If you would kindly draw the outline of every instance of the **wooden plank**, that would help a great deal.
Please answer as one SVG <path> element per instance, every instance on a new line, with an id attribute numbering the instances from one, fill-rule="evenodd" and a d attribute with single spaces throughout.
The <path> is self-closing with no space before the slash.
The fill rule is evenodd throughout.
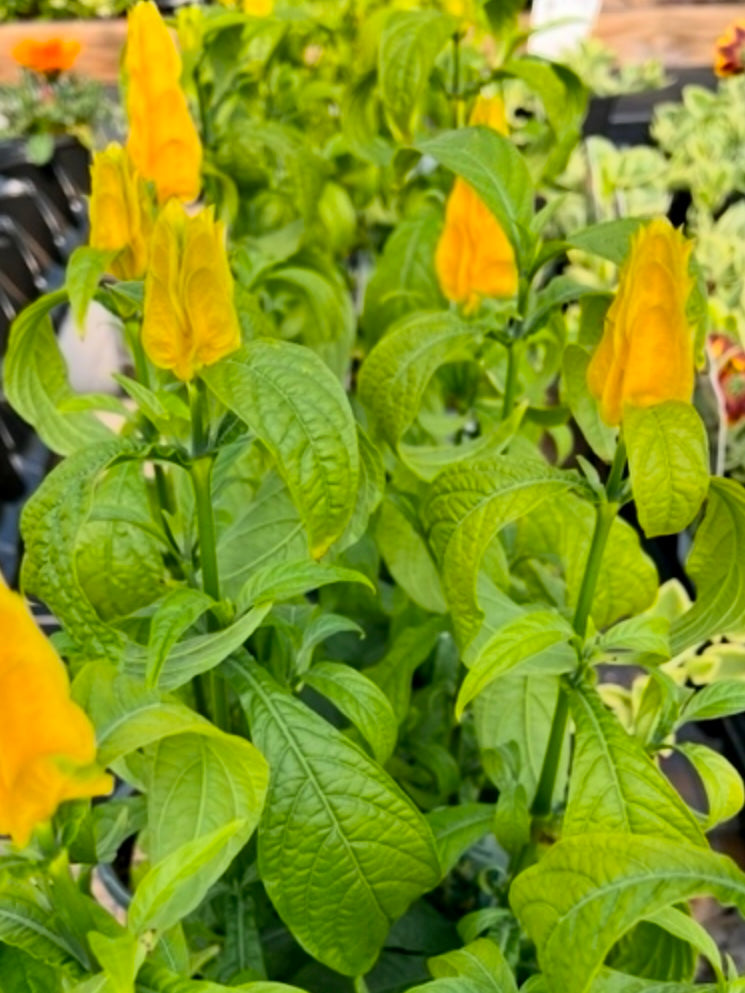
<path id="1" fill-rule="evenodd" d="M 11 54 L 13 47 L 23 39 L 31 37 L 41 40 L 56 37 L 79 40 L 82 47 L 74 68 L 81 76 L 96 79 L 107 84 L 116 83 L 118 79 L 120 55 L 126 34 L 126 21 L 122 19 L 92 21 L 57 21 L 53 22 L 29 21 L 0 25 L 0 81 L 7 82 L 17 79 L 19 70 Z"/>

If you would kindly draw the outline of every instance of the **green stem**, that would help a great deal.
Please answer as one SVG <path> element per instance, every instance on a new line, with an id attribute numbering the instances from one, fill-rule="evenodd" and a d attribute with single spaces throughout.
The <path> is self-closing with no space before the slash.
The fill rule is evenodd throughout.
<path id="1" fill-rule="evenodd" d="M 502 413 L 502 419 L 505 420 L 509 417 L 513 410 L 517 388 L 517 362 L 516 349 L 514 344 L 507 345 L 507 365 L 505 386 Z"/>
<path id="2" fill-rule="evenodd" d="M 457 33 L 453 35 L 453 64 L 452 85 L 453 115 L 454 127 L 457 128 L 461 126 L 461 91 L 460 93 L 461 81 L 460 35 Z"/>
<path id="3" fill-rule="evenodd" d="M 584 643 L 593 601 L 599 578 L 606 546 L 619 506 L 617 498 L 621 485 L 626 462 L 626 452 L 624 444 L 619 442 L 606 486 L 606 499 L 597 507 L 595 525 L 573 621 L 574 630 Z M 534 817 L 541 818 L 550 815 L 554 790 L 569 717 L 569 701 L 565 689 L 560 689 L 546 752 L 532 811 Z"/>

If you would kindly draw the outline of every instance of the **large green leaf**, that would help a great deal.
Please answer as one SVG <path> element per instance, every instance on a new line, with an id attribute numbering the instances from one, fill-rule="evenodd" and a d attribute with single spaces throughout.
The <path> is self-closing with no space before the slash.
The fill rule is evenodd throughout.
<path id="1" fill-rule="evenodd" d="M 464 641 L 469 641 L 482 622 L 483 613 L 476 596 L 477 578 L 486 549 L 501 529 L 515 520 L 528 514 L 543 502 L 570 490 L 578 484 L 574 474 L 555 469 L 543 462 L 500 455 L 493 459 L 460 464 L 443 472 L 431 487 L 423 511 L 423 518 L 430 542 L 441 561 L 445 594 L 452 610 L 456 627 Z"/>
<path id="2" fill-rule="evenodd" d="M 434 835 L 442 870 L 443 876 L 447 875 L 466 851 L 493 828 L 495 809 L 493 804 L 479 803 L 469 803 L 456 806 L 436 808 L 426 816 Z"/>
<path id="3" fill-rule="evenodd" d="M 605 707 L 596 690 L 591 687 L 583 687 L 570 692 L 571 710 L 575 725 L 574 753 L 567 808 L 564 821 L 564 836 L 582 835 L 591 831 L 606 832 L 626 832 L 636 835 L 648 835 L 706 847 L 706 841 L 699 823 L 637 739 L 627 733 L 612 712 Z"/>
<path id="4" fill-rule="evenodd" d="M 8 346 L 3 365 L 3 386 L 8 401 L 24 420 L 33 426 L 46 445 L 57 454 L 68 455 L 83 447 L 111 438 L 111 432 L 89 411 L 63 411 L 64 404 L 75 396 L 68 380 L 66 365 L 60 352 L 49 317 L 50 311 L 67 300 L 67 295 L 64 289 L 42 297 L 26 308 L 13 323 Z"/>
<path id="5" fill-rule="evenodd" d="M 379 52 L 379 80 L 383 104 L 392 129 L 398 137 L 411 138 L 415 129 L 422 103 L 429 90 L 429 79 L 436 57 L 457 26 L 457 22 L 446 14 L 432 10 L 393 11 L 387 19 L 381 36 Z"/>
<path id="6" fill-rule="evenodd" d="M 745 491 L 741 485 L 731 480 L 715 478 L 711 480 L 705 517 L 697 531 L 686 565 L 687 572 L 696 587 L 697 597 L 692 609 L 674 622 L 671 631 L 671 648 L 675 655 L 716 635 L 736 634 L 745 630 Z"/>
<path id="7" fill-rule="evenodd" d="M 417 313 L 401 319 L 378 343 L 369 355 L 360 372 L 359 391 L 362 401 L 374 415 L 389 443 L 395 448 L 408 427 L 414 422 L 428 383 L 439 367 L 448 363 L 474 359 L 480 335 L 455 313 L 445 311 Z"/>
<path id="8" fill-rule="evenodd" d="M 361 322 L 366 342 L 373 345 L 396 320 L 414 311 L 434 310 L 442 305 L 443 299 L 434 267 L 435 250 L 442 226 L 441 212 L 431 209 L 417 211 L 414 216 L 404 218 L 395 228 L 386 242 L 366 289 L 364 307 Z"/>
<path id="9" fill-rule="evenodd" d="M 46 478 L 24 508 L 21 528 L 26 548 L 22 577 L 25 591 L 39 597 L 64 625 L 67 634 L 93 657 L 118 657 L 125 642 L 123 635 L 102 621 L 86 594 L 77 572 L 78 536 L 91 508 L 96 480 L 113 459 L 126 450 L 124 441 L 110 441 L 81 449 L 58 466 Z"/>
<path id="10" fill-rule="evenodd" d="M 709 458 L 707 434 L 699 414 L 691 404 L 678 401 L 667 402 L 644 408 L 627 408 L 624 417 L 624 438 L 627 445 L 632 488 L 641 527 L 648 537 L 679 532 L 691 523 L 705 499 L 709 484 Z"/>
<path id="11" fill-rule="evenodd" d="M 28 881 L 14 878 L 9 871 L 0 875 L 0 942 L 21 950 L 40 962 L 53 967 L 63 974 L 75 977 L 81 974 L 81 960 L 74 941 L 65 931 L 55 913 L 43 899 L 36 885 Z"/>
<path id="12" fill-rule="evenodd" d="M 466 180 L 478 194 L 500 223 L 513 247 L 519 263 L 526 267 L 532 260 L 533 240 L 530 230 L 533 208 L 533 186 L 526 163 L 512 141 L 487 127 L 479 126 L 448 131 L 418 143 L 418 150 L 433 157 L 441 164 Z"/>
<path id="13" fill-rule="evenodd" d="M 384 771 L 353 743 L 299 701 L 282 691 L 266 672 L 250 660 L 241 665 L 230 661 L 226 669 L 247 713 L 254 742 L 270 762 L 270 793 L 259 833 L 259 862 L 262 880 L 276 908 L 299 942 L 318 960 L 347 975 L 361 975 L 375 962 L 390 925 L 420 895 L 437 884 L 441 875 L 433 838 L 424 820 Z"/>
<path id="14" fill-rule="evenodd" d="M 375 534 L 381 554 L 389 571 L 397 583 L 412 600 L 425 609 L 435 613 L 445 613 L 447 609 L 438 572 L 424 538 L 417 530 L 397 503 L 389 499 L 385 499 L 379 512 Z"/>
<path id="15" fill-rule="evenodd" d="M 700 895 L 710 895 L 727 905 L 733 904 L 745 913 L 745 877 L 730 858 L 681 842 L 643 836 L 592 833 L 564 839 L 550 849 L 539 863 L 521 874 L 512 885 L 510 900 L 516 913 L 537 947 L 539 960 L 551 993 L 586 993 L 614 943 L 635 924 L 662 909 Z"/>
<path id="16" fill-rule="evenodd" d="M 256 340 L 248 343 L 244 348 L 204 371 L 203 376 L 211 390 L 225 406 L 234 411 L 265 444 L 275 459 L 278 470 L 287 484 L 309 535 L 314 556 L 319 558 L 343 532 L 355 507 L 359 469 L 359 452 L 355 423 L 344 391 L 328 367 L 311 350 L 287 342 Z"/>

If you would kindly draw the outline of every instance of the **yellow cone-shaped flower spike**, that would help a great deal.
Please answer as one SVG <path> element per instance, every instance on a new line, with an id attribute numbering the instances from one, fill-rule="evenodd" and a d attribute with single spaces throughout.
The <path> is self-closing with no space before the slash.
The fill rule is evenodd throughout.
<path id="1" fill-rule="evenodd" d="M 201 367 L 214 363 L 240 346 L 240 330 L 233 302 L 233 281 L 226 256 L 224 226 L 215 220 L 212 208 L 206 208 L 191 217 L 177 201 L 170 201 L 161 212 L 154 227 L 150 249 L 150 263 L 146 279 L 142 339 L 146 353 L 156 366 L 170 370 L 182 381 L 191 380 Z"/>
<path id="2" fill-rule="evenodd" d="M 474 309 L 481 297 L 511 297 L 518 291 L 518 275 L 514 251 L 500 224 L 475 191 L 462 178 L 457 177 L 447 203 L 444 227 L 436 249 L 435 266 L 441 289 L 447 298 L 463 305 L 468 309 Z M 470 123 L 488 126 L 503 134 L 507 132 L 507 121 L 501 99 L 478 97 Z"/>
<path id="3" fill-rule="evenodd" d="M 274 5 L 274 0 L 243 0 L 243 8 L 244 12 L 252 16 L 259 17 L 268 17 L 273 13 Z"/>
<path id="4" fill-rule="evenodd" d="M 35 624 L 21 597 L 8 589 L 0 578 L 0 738 L 0 834 L 10 835 L 17 845 L 25 846 L 35 826 L 48 820 L 62 801 L 107 794 L 113 788 L 112 778 L 95 765 L 96 749 L 94 729 L 84 712 L 71 700 L 68 678 L 63 664 Z"/>
<path id="5" fill-rule="evenodd" d="M 94 248 L 117 253 L 109 265 L 111 275 L 123 280 L 143 278 L 147 265 L 149 236 L 152 225 L 152 214 L 145 184 L 137 175 L 125 149 L 113 142 L 104 151 L 94 154 L 91 172 L 90 222 L 91 226 L 89 243 Z"/>
<path id="6" fill-rule="evenodd" d="M 587 380 L 590 391 L 599 400 L 601 415 L 606 423 L 614 426 L 621 423 L 625 406 L 648 407 L 670 400 L 690 401 L 694 385 L 694 355 L 693 334 L 686 315 L 686 306 L 694 282 L 688 270 L 692 244 L 665 219 L 657 219 L 642 227 L 633 237 L 629 256 L 621 271 L 617 294 L 607 314 L 602 338 L 588 368 Z"/>
<path id="7" fill-rule="evenodd" d="M 181 60 L 175 43 L 152 0 L 142 0 L 132 8 L 129 16 L 125 68 L 127 79 L 127 110 L 130 126 L 127 149 L 138 172 L 146 179 L 154 182 L 161 203 L 173 196 L 189 202 L 199 195 L 202 151 L 200 140 L 180 84 Z"/>

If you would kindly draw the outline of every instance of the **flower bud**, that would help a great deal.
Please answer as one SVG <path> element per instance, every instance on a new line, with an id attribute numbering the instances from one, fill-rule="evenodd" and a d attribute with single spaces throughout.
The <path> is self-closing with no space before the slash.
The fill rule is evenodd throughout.
<path id="1" fill-rule="evenodd" d="M 3 717 L 0 723 L 0 834 L 8 834 L 18 846 L 26 845 L 35 826 L 49 820 L 63 801 L 108 794 L 113 786 L 112 778 L 95 765 L 96 745 L 94 728 L 81 708 L 71 700 L 69 682 L 63 663 L 36 626 L 21 597 L 9 590 L 0 577 L 0 624 L 3 634 L 0 644 L 0 697 L 3 702 Z"/>
<path id="2" fill-rule="evenodd" d="M 685 310 L 694 283 L 688 269 L 692 244 L 665 219 L 655 219 L 638 230 L 632 239 L 629 256 L 620 273 L 618 290 L 607 314 L 602 337 L 588 368 L 587 379 L 589 390 L 599 400 L 601 416 L 612 427 L 621 423 L 625 407 L 648 407 L 670 400 L 690 402 L 694 385 L 694 355 L 693 334 Z"/>
<path id="3" fill-rule="evenodd" d="M 116 253 L 109 266 L 109 272 L 118 279 L 126 280 L 143 278 L 147 266 L 148 242 L 152 224 L 151 209 L 145 184 L 138 176 L 125 149 L 116 143 L 111 143 L 104 151 L 94 154 L 91 170 L 90 226 L 90 247 Z"/>
<path id="4" fill-rule="evenodd" d="M 514 250 L 498 221 L 473 189 L 462 178 L 457 177 L 447 203 L 444 227 L 436 249 L 435 266 L 440 286 L 446 298 L 464 305 L 468 309 L 474 309 L 482 296 L 511 297 L 518 291 L 518 275 Z M 470 124 L 490 127 L 503 134 L 508 131 L 503 102 L 497 98 L 479 97 L 473 111 Z"/>
<path id="5" fill-rule="evenodd" d="M 175 197 L 185 201 L 193 201 L 199 194 L 202 151 L 200 140 L 180 84 L 181 60 L 174 41 L 152 0 L 140 0 L 129 13 L 128 37 L 124 63 L 127 76 L 127 110 L 130 128 L 127 149 L 138 172 L 146 179 L 154 182 L 159 202 Z"/>
<path id="6" fill-rule="evenodd" d="M 203 209 L 190 217 L 178 201 L 168 201 L 155 223 L 150 245 L 150 261 L 146 278 L 142 340 L 147 355 L 157 367 L 170 370 L 181 380 L 190 381 L 202 366 L 211 365 L 240 346 L 240 329 L 233 301 L 233 280 L 227 260 L 223 223 L 215 220 L 212 208 Z"/>

